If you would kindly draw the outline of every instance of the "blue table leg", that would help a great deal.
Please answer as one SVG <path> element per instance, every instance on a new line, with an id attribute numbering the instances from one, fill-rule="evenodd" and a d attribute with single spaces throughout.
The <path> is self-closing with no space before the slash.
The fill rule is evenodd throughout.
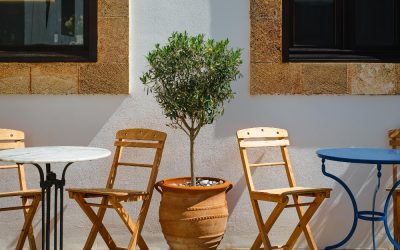
<path id="1" fill-rule="evenodd" d="M 329 246 L 325 247 L 325 250 L 335 249 L 338 248 L 343 245 L 351 238 L 354 233 L 357 226 L 358 218 L 358 210 L 356 201 L 354 197 L 354 196 L 349 188 L 341 179 L 334 175 L 327 172 L 326 171 L 325 163 L 325 159 L 322 159 L 322 173 L 326 176 L 338 182 L 345 190 L 349 196 L 350 197 L 353 208 L 354 213 L 353 222 L 350 232 L 348 234 L 343 240 L 336 244 Z"/>
<path id="2" fill-rule="evenodd" d="M 395 190 L 400 184 L 400 180 L 398 180 L 392 188 L 389 193 L 386 200 L 384 208 L 384 225 L 386 233 L 389 239 L 396 249 L 399 249 L 400 247 L 400 246 L 394 239 L 390 231 L 388 224 L 387 217 L 387 213 L 390 201 Z"/>
<path id="3" fill-rule="evenodd" d="M 381 172 L 382 166 L 381 168 L 381 164 L 378 164 L 377 167 L 378 172 L 377 175 L 378 179 L 378 183 L 375 189 L 373 197 L 372 212 L 372 233 L 373 245 L 373 249 L 376 249 L 375 229 L 375 224 L 374 226 L 375 221 L 374 219 L 375 215 L 375 211 L 376 197 L 378 190 L 379 192 L 380 186 Z M 385 216 L 386 216 L 385 212 L 384 215 Z"/>

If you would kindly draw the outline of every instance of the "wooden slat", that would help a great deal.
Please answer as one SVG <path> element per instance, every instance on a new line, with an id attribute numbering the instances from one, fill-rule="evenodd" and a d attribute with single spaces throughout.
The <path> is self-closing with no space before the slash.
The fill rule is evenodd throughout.
<path id="1" fill-rule="evenodd" d="M 24 132 L 16 130 L 8 129 L 0 129 L 0 141 L 5 140 L 23 140 L 24 138 Z"/>
<path id="2" fill-rule="evenodd" d="M 248 166 L 253 167 L 261 167 L 276 166 L 284 166 L 285 164 L 285 162 L 274 162 L 270 163 L 263 163 L 251 164 Z"/>
<path id="3" fill-rule="evenodd" d="M 287 245 L 279 245 L 275 246 L 272 246 L 272 249 L 283 249 L 287 248 Z"/>
<path id="4" fill-rule="evenodd" d="M 18 166 L 16 165 L 9 165 L 7 166 L 0 166 L 0 169 L 11 169 L 18 168 Z"/>
<path id="5" fill-rule="evenodd" d="M 112 205 L 108 205 L 95 203 L 88 203 L 87 201 L 87 205 L 88 205 L 92 207 L 96 207 L 109 208 L 113 208 L 113 207 Z"/>
<path id="6" fill-rule="evenodd" d="M 163 132 L 149 129 L 144 129 L 138 128 L 136 129 L 131 129 L 121 130 L 117 132 L 116 137 L 118 139 L 141 140 L 162 141 L 165 141 L 167 135 Z"/>
<path id="7" fill-rule="evenodd" d="M 398 128 L 396 129 L 392 129 L 388 131 L 388 137 L 391 138 L 399 138 L 400 136 L 400 129 Z"/>
<path id="8" fill-rule="evenodd" d="M 114 144 L 115 146 L 128 147 L 146 148 L 161 148 L 162 146 L 162 144 L 161 143 L 143 142 L 132 142 L 120 141 L 116 141 Z"/>
<path id="9" fill-rule="evenodd" d="M 314 204 L 314 202 L 309 202 L 307 203 L 302 203 L 292 204 L 286 205 L 286 208 L 294 207 L 307 206 Z"/>
<path id="10" fill-rule="evenodd" d="M 16 206 L 14 207 L 0 208 L 0 212 L 3 211 L 19 210 L 33 207 L 31 206 Z"/>
<path id="11" fill-rule="evenodd" d="M 22 141 L 8 142 L 1 142 L 0 140 L 0 150 L 11 149 L 17 148 L 21 148 L 24 147 L 24 143 Z"/>
<path id="12" fill-rule="evenodd" d="M 288 137 L 288 133 L 287 130 L 278 128 L 262 127 L 255 127 L 257 128 L 252 128 L 244 129 L 237 131 L 237 136 L 239 139 L 256 138 L 284 138 Z"/>
<path id="13" fill-rule="evenodd" d="M 390 140 L 389 142 L 390 146 L 395 147 L 396 147 L 400 146 L 400 140 Z"/>
<path id="14" fill-rule="evenodd" d="M 152 168 L 154 166 L 151 164 L 135 163 L 134 163 L 118 162 L 117 165 L 121 166 L 125 166 L 140 167 Z"/>
<path id="15" fill-rule="evenodd" d="M 275 202 L 283 202 L 288 199 L 287 196 L 283 196 L 274 194 L 266 193 L 255 191 L 254 191 L 250 193 L 250 195 L 251 199 L 258 200 L 270 201 Z"/>
<path id="16" fill-rule="evenodd" d="M 285 139 L 283 139 L 281 140 L 260 141 L 240 141 L 239 143 L 241 148 L 245 148 L 260 147 L 270 147 L 281 146 L 285 146 L 289 145 L 289 140 Z"/>

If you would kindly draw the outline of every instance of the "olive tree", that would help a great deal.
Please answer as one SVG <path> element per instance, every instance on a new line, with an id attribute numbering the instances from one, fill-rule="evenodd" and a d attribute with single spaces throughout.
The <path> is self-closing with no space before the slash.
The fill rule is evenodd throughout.
<path id="1" fill-rule="evenodd" d="M 190 142 L 191 185 L 196 185 L 194 157 L 194 150 L 195 140 L 203 126 L 213 123 L 216 118 L 224 114 L 224 103 L 231 100 L 235 94 L 231 88 L 231 83 L 241 76 L 239 68 L 242 62 L 241 57 L 241 49 L 234 49 L 229 47 L 229 40 L 215 41 L 211 39 L 205 39 L 205 35 L 190 36 L 186 32 L 180 33 L 174 32 L 163 47 L 157 43 L 154 50 L 150 51 L 146 57 L 149 64 L 148 70 L 140 78 L 141 82 L 147 86 L 147 91 L 153 93 L 157 101 L 161 106 L 166 117 L 170 119 L 169 127 L 182 129 L 189 138 Z"/>

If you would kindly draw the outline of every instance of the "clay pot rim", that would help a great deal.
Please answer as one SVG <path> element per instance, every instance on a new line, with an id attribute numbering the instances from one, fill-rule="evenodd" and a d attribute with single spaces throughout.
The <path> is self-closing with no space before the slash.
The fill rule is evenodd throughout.
<path id="1" fill-rule="evenodd" d="M 229 191 L 233 186 L 231 182 L 227 181 L 224 179 L 216 177 L 209 177 L 199 176 L 198 178 L 206 179 L 211 180 L 216 180 L 220 181 L 220 180 L 224 181 L 224 183 L 216 185 L 208 186 L 181 186 L 171 185 L 186 182 L 191 180 L 191 178 L 189 177 L 177 177 L 164 179 L 158 182 L 157 182 L 155 186 L 158 191 L 161 191 L 157 188 L 161 187 L 163 189 L 172 189 L 178 191 L 178 190 L 183 191 L 211 191 L 224 190 Z"/>

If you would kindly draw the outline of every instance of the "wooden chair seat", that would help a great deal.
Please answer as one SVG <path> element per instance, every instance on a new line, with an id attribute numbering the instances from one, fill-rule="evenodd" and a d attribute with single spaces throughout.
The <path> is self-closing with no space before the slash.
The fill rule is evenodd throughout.
<path id="1" fill-rule="evenodd" d="M 28 198 L 33 197 L 39 195 L 41 195 L 41 190 L 39 189 L 33 189 L 29 190 L 14 191 L 10 192 L 1 192 L 0 194 L 0 198 L 9 197 L 19 197 Z"/>
<path id="2" fill-rule="evenodd" d="M 85 198 L 102 197 L 108 196 L 106 197 L 113 197 L 119 199 L 117 200 L 132 201 L 140 201 L 146 199 L 149 193 L 142 191 L 131 190 L 121 189 L 99 188 L 70 188 L 72 189 L 67 189 L 71 198 L 76 194 L 82 195 L 84 199 Z"/>
<path id="3" fill-rule="evenodd" d="M 257 199 L 258 200 L 276 201 L 280 201 L 282 198 L 290 195 L 305 196 L 315 197 L 323 193 L 326 198 L 329 198 L 332 189 L 328 188 L 314 188 L 300 187 L 296 186 L 298 187 L 292 187 L 275 189 L 261 190 L 252 191 L 251 193 L 252 197 Z"/>

